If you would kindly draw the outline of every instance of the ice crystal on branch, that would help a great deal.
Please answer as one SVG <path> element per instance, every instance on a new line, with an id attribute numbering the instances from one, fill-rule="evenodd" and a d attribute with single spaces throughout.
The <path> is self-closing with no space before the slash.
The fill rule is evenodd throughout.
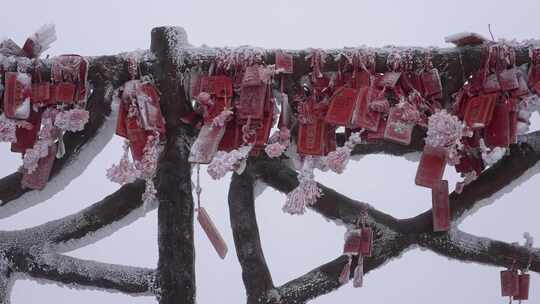
<path id="1" fill-rule="evenodd" d="M 442 110 L 435 113 L 429 117 L 427 135 L 425 139 L 426 144 L 435 147 L 443 148 L 447 149 L 450 163 L 455 164 L 459 162 L 457 150 L 462 147 L 461 138 L 464 136 L 468 136 L 465 126 L 458 118 L 459 117 L 449 114 L 446 110 Z"/>
<path id="2" fill-rule="evenodd" d="M 339 174 L 343 173 L 350 159 L 351 153 L 355 145 L 361 143 L 360 132 L 356 132 L 351 134 L 348 140 L 343 147 L 339 147 L 334 151 L 330 152 L 325 158 L 325 165 L 331 170 Z"/>
<path id="3" fill-rule="evenodd" d="M 89 119 L 89 112 L 83 109 L 76 108 L 69 110 L 65 111 L 61 111 L 56 117 L 55 122 L 55 126 L 65 131 L 69 131 L 73 132 L 82 131 Z"/>
<path id="4" fill-rule="evenodd" d="M 304 159 L 303 167 L 298 176 L 299 184 L 295 189 L 287 194 L 286 202 L 282 209 L 285 212 L 293 215 L 296 214 L 303 214 L 305 211 L 305 207 L 312 205 L 322 196 L 322 192 L 314 178 L 313 170 L 314 166 L 314 161 L 311 156 Z"/>
<path id="5" fill-rule="evenodd" d="M 252 146 L 243 146 L 239 148 L 231 151 L 230 152 L 218 151 L 215 155 L 211 162 L 208 166 L 207 171 L 210 176 L 215 180 L 219 179 L 223 177 L 229 172 L 234 171 L 240 174 L 244 170 L 246 163 L 247 158 L 251 150 Z"/>

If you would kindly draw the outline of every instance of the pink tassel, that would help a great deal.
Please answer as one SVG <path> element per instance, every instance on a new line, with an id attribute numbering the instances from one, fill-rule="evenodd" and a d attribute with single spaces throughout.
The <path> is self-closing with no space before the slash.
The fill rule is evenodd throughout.
<path id="1" fill-rule="evenodd" d="M 246 161 L 251 150 L 252 146 L 243 146 L 230 152 L 218 151 L 215 155 L 211 162 L 208 166 L 207 171 L 210 176 L 215 180 L 219 179 L 223 177 L 229 172 L 234 171 L 240 174 L 245 167 Z"/>
<path id="2" fill-rule="evenodd" d="M 267 155 L 271 158 L 276 158 L 281 156 L 287 149 L 289 145 L 290 141 L 290 132 L 287 128 L 283 128 L 273 134 L 272 135 L 269 140 L 269 144 L 265 147 L 265 151 Z"/>
<path id="3" fill-rule="evenodd" d="M 286 202 L 282 209 L 285 212 L 293 215 L 296 214 L 304 214 L 306 206 L 313 205 L 322 195 L 322 191 L 314 180 L 313 169 L 314 161 L 311 157 L 307 157 L 304 160 L 303 167 L 298 177 L 299 181 L 299 185 L 292 191 L 288 193 Z"/>
<path id="4" fill-rule="evenodd" d="M 358 288 L 363 286 L 363 278 L 364 274 L 363 265 L 363 258 L 361 255 L 358 260 L 358 264 L 354 270 L 353 285 L 356 288 Z"/>
<path id="5" fill-rule="evenodd" d="M 16 121 L 5 117 L 6 116 L 2 115 L 0 117 L 0 142 L 9 142 L 14 143 L 17 141 L 16 136 Z"/>
<path id="6" fill-rule="evenodd" d="M 347 283 L 350 279 L 350 272 L 352 260 L 352 258 L 349 254 L 348 258 L 348 262 L 344 267 L 341 272 L 339 278 L 339 283 L 343 285 L 343 284 Z"/>
<path id="7" fill-rule="evenodd" d="M 325 158 L 325 163 L 328 168 L 334 172 L 339 174 L 343 173 L 349 161 L 351 153 L 355 145 L 361 143 L 361 138 L 360 136 L 361 132 L 356 132 L 351 134 L 348 140 L 343 147 L 339 147 L 334 151 L 330 152 Z"/>
<path id="8" fill-rule="evenodd" d="M 129 157 L 129 143 L 126 141 L 123 146 L 124 152 L 118 164 L 113 164 L 108 170 L 107 168 L 106 174 L 107 178 L 113 182 L 117 183 L 121 185 L 132 182 L 139 176 L 139 173 L 132 162 L 130 162 Z"/>

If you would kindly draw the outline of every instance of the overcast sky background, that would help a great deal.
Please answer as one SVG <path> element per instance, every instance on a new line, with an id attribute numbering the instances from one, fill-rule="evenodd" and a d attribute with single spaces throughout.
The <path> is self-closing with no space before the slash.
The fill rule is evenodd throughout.
<path id="1" fill-rule="evenodd" d="M 401 45 L 406 46 L 446 46 L 443 37 L 457 32 L 472 31 L 488 36 L 488 22 L 496 38 L 540 38 L 540 27 L 538 23 L 539 1 L 430 1 L 426 0 L 390 1 L 237 1 L 136 1 L 132 0 L 54 1 L 3 1 L 0 11 L 0 36 L 9 37 L 22 44 L 27 36 L 44 23 L 55 22 L 58 39 L 47 53 L 54 55 L 73 53 L 84 55 L 102 55 L 149 48 L 151 27 L 163 25 L 184 26 L 193 45 L 234 46 L 249 44 L 263 47 L 286 48 Z M 506 303 L 507 299 L 500 297 L 499 268 L 458 262 L 416 248 L 367 275 L 362 289 L 354 289 L 349 285 L 311 302 L 319 304 L 342 303 L 401 303 L 405 304 Z M 257 200 L 257 214 L 263 247 L 275 284 L 279 285 L 339 256 L 342 250 L 344 230 L 310 211 L 304 216 L 291 216 L 280 212 L 286 196 L 268 188 Z M 414 179 L 417 163 L 397 157 L 374 155 L 352 163 L 343 175 L 317 173 L 317 180 L 355 199 L 368 202 L 377 208 L 400 218 L 413 216 L 430 208 L 431 196 L 428 189 L 415 186 Z M 203 204 L 211 214 L 229 246 L 229 256 L 223 261 L 218 258 L 199 226 L 195 225 L 198 304 L 243 303 L 245 298 L 240 269 L 235 255 L 226 199 L 229 177 L 214 182 L 204 174 L 203 179 Z M 121 141 L 116 136 L 84 173 L 65 190 L 46 202 L 0 221 L 0 231 L 30 227 L 77 212 L 116 190 L 118 186 L 105 179 L 105 170 L 121 156 Z M 523 242 L 522 233 L 527 230 L 540 242 L 538 175 L 528 179 L 498 200 L 465 220 L 459 227 L 467 232 L 510 242 Z M 77 257 L 113 263 L 155 267 L 157 262 L 157 220 L 155 211 L 108 238 L 68 254 Z M 14 285 L 12 304 L 24 304 L 49 302 L 86 304 L 157 303 L 153 297 L 134 297 L 97 291 L 80 291 L 49 284 L 43 286 L 31 280 L 20 280 Z M 22 163 L 3 143 L 0 147 L 0 175 L 8 175 Z M 540 302 L 540 276 L 534 274 L 531 283 L 531 304 Z M 446 175 L 452 186 L 458 178 L 453 168 L 447 166 Z M 538 114 L 534 115 L 533 130 L 539 129 Z"/>

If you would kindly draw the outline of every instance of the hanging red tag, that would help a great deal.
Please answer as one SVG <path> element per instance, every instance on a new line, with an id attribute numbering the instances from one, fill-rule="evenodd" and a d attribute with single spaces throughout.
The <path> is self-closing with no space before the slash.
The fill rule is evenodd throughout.
<path id="1" fill-rule="evenodd" d="M 381 93 L 377 90 L 370 91 L 372 90 L 367 87 L 362 87 L 359 91 L 357 101 L 357 105 L 354 113 L 352 126 L 356 127 L 363 128 L 369 131 L 377 131 L 382 117 L 381 112 L 373 111 L 370 106 L 372 100 L 376 100 L 376 96 Z M 380 96 L 380 98 L 384 98 L 384 96 Z"/>
<path id="2" fill-rule="evenodd" d="M 116 131 L 116 135 L 118 135 L 122 137 L 127 138 L 127 118 L 129 105 L 123 100 L 120 100 L 118 116 L 117 121 Z"/>
<path id="3" fill-rule="evenodd" d="M 497 74 L 493 73 L 487 76 L 484 82 L 483 87 L 484 92 L 489 94 L 490 93 L 496 93 L 501 91 L 501 87 Z"/>
<path id="4" fill-rule="evenodd" d="M 528 300 L 529 296 L 530 276 L 529 274 L 523 274 L 523 273 L 518 276 L 518 293 L 512 298 L 515 300 Z"/>
<path id="5" fill-rule="evenodd" d="M 427 145 L 425 145 L 423 151 L 418 167 L 416 175 L 415 180 L 416 185 L 423 186 L 429 188 L 434 189 L 438 188 L 441 182 L 444 172 L 446 164 L 446 150 L 443 148 L 438 148 Z"/>
<path id="6" fill-rule="evenodd" d="M 237 108 L 237 118 L 244 121 L 250 118 L 253 120 L 259 120 L 263 118 L 264 108 L 264 104 L 266 96 L 266 85 L 259 85 L 257 86 L 243 86 L 240 93 L 240 97 L 239 101 L 236 106 Z"/>
<path id="7" fill-rule="evenodd" d="M 30 174 L 26 173 L 26 169 L 23 173 L 23 176 L 21 182 L 22 188 L 28 188 L 36 190 L 42 190 L 48 182 L 56 156 L 57 148 L 56 144 L 49 147 L 47 156 L 43 157 L 38 161 L 38 165 L 35 171 Z"/>
<path id="8" fill-rule="evenodd" d="M 401 72 L 396 72 L 390 71 L 392 72 L 385 72 L 383 76 L 379 78 L 377 82 L 377 86 L 381 88 L 388 88 L 392 89 L 395 87 L 399 80 L 401 76 Z"/>
<path id="9" fill-rule="evenodd" d="M 4 106 L 3 108 L 5 116 L 12 119 L 27 119 L 30 115 L 30 111 L 31 103 L 30 105 L 31 87 L 31 76 L 25 73 L 11 72 L 5 72 L 4 102 Z"/>
<path id="10" fill-rule="evenodd" d="M 373 243 L 373 231 L 371 227 L 363 227 L 361 230 L 361 240 L 360 247 L 358 253 L 362 255 L 362 256 L 369 257 L 372 255 Z"/>
<path id="11" fill-rule="evenodd" d="M 358 288 L 363 286 L 363 278 L 364 274 L 363 265 L 363 257 L 360 256 L 358 262 L 357 266 L 355 268 L 353 276 L 353 287 Z"/>
<path id="12" fill-rule="evenodd" d="M 327 113 L 325 119 L 326 122 L 332 124 L 340 126 L 346 126 L 350 121 L 353 115 L 358 95 L 359 95 L 356 89 L 342 87 L 336 91 L 330 100 L 330 105 Z"/>
<path id="13" fill-rule="evenodd" d="M 227 253 L 228 249 L 226 244 L 218 230 L 211 219 L 209 215 L 203 207 L 199 207 L 197 214 L 197 219 L 214 248 L 220 257 L 224 259 Z"/>
<path id="14" fill-rule="evenodd" d="M 482 128 L 489 124 L 493 114 L 493 112 L 497 98 L 497 94 L 490 94 L 486 95 L 482 95 L 473 97 L 468 100 L 466 106 L 464 115 L 464 119 L 466 123 L 469 127 L 478 128 Z"/>
<path id="15" fill-rule="evenodd" d="M 35 104 L 39 103 L 43 103 L 45 104 L 49 103 L 51 98 L 50 93 L 51 90 L 50 83 L 46 82 L 41 82 L 43 83 L 36 83 L 32 84 L 32 89 L 31 87 L 32 92 L 31 97 L 31 102 Z"/>
<path id="16" fill-rule="evenodd" d="M 468 155 L 466 154 L 461 156 L 459 163 L 455 165 L 455 170 L 460 173 L 466 173 L 474 171 L 478 177 L 483 170 L 484 166 L 482 159 L 478 157 L 472 155 Z"/>
<path id="17" fill-rule="evenodd" d="M 41 121 L 42 111 L 34 111 L 32 110 L 29 118 L 27 121 L 31 127 L 30 129 L 19 127 L 16 128 L 16 137 L 17 141 L 11 144 L 11 152 L 24 153 L 28 149 L 33 147 L 37 139 L 38 133 L 41 127 Z"/>
<path id="18" fill-rule="evenodd" d="M 501 286 L 501 295 L 504 296 L 518 296 L 519 290 L 519 280 L 517 271 L 511 270 L 505 270 L 500 272 Z"/>
<path id="19" fill-rule="evenodd" d="M 72 83 L 68 82 L 60 82 L 53 87 L 54 89 L 54 94 L 53 96 L 55 101 L 59 103 L 63 103 L 68 104 L 75 102 L 76 85 Z"/>
<path id="20" fill-rule="evenodd" d="M 218 76 L 213 76 L 212 84 L 213 88 L 213 92 L 217 97 L 222 98 L 232 98 L 233 94 L 233 85 L 232 80 L 230 77 L 223 75 L 216 75 Z"/>
<path id="21" fill-rule="evenodd" d="M 127 138 L 129 141 L 132 154 L 133 160 L 137 161 L 141 161 L 143 157 L 144 152 L 144 148 L 146 144 L 147 140 L 147 135 L 145 131 L 140 124 L 140 123 L 135 115 L 134 117 L 127 117 Z"/>
<path id="22" fill-rule="evenodd" d="M 531 88 L 534 88 L 540 81 L 540 64 L 535 64 L 530 68 L 528 78 L 528 83 Z"/>
<path id="23" fill-rule="evenodd" d="M 327 126 L 322 120 L 316 119 L 313 123 L 301 124 L 299 125 L 298 136 L 298 153 L 308 155 L 324 155 L 324 147 L 323 140 L 326 134 L 326 130 Z"/>
<path id="24" fill-rule="evenodd" d="M 437 98 L 437 97 L 441 96 L 443 90 L 439 73 L 437 69 L 434 68 L 427 71 L 423 72 L 421 77 L 424 90 L 425 97 L 433 97 Z"/>
<path id="25" fill-rule="evenodd" d="M 344 246 L 343 253 L 344 254 L 356 255 L 360 251 L 361 241 L 362 243 L 361 230 L 359 229 L 353 229 L 355 230 L 348 231 Z"/>
<path id="26" fill-rule="evenodd" d="M 191 148 L 189 157 L 188 161 L 192 163 L 207 164 L 211 162 L 214 155 L 217 151 L 219 144 L 223 137 L 225 132 L 225 127 L 213 127 L 209 124 L 205 124 L 200 130 L 197 138 L 193 144 Z"/>
<path id="27" fill-rule="evenodd" d="M 449 196 L 448 181 L 442 180 L 438 186 L 432 189 L 432 204 L 433 226 L 433 231 L 448 231 L 450 228 L 450 213 Z"/>
<path id="28" fill-rule="evenodd" d="M 165 134 L 165 121 L 162 115 L 160 107 L 160 98 L 158 93 L 156 89 L 153 84 L 147 83 L 143 83 L 139 86 L 137 86 L 138 91 L 137 94 L 137 104 L 141 115 L 143 126 L 145 130 L 153 131 L 157 131 L 161 134 Z"/>
<path id="29" fill-rule="evenodd" d="M 275 62 L 276 66 L 276 71 L 281 72 L 279 73 L 292 74 L 293 72 L 293 56 L 284 52 L 276 52 L 276 58 Z"/>
<path id="30" fill-rule="evenodd" d="M 500 85 L 502 90 L 507 91 L 515 90 L 515 89 L 519 88 L 519 81 L 517 75 L 517 70 L 516 68 L 512 68 L 510 69 L 506 69 L 499 73 L 499 79 Z"/>
<path id="31" fill-rule="evenodd" d="M 511 92 L 511 95 L 514 97 L 519 97 L 524 96 L 529 94 L 529 88 L 526 81 L 524 75 L 523 77 L 523 73 L 518 70 L 517 76 L 518 80 L 518 88 Z"/>
<path id="32" fill-rule="evenodd" d="M 368 142 L 375 142 L 384 139 L 384 134 L 386 127 L 386 121 L 383 119 L 381 119 L 378 127 L 377 131 L 374 132 L 370 131 L 366 131 L 361 134 L 362 139 L 366 140 Z"/>
<path id="33" fill-rule="evenodd" d="M 372 74 L 367 71 L 357 71 L 357 72 L 353 74 L 352 82 L 352 86 L 357 89 L 368 87 L 370 87 L 371 83 L 371 75 Z"/>
<path id="34" fill-rule="evenodd" d="M 510 143 L 510 117 L 509 104 L 506 102 L 502 103 L 497 103 L 494 108 L 493 115 L 491 121 L 487 126 L 485 130 L 485 140 L 487 145 L 491 147 L 508 147 Z"/>
<path id="35" fill-rule="evenodd" d="M 392 107 L 390 110 L 386 126 L 384 135 L 384 139 L 405 145 L 409 145 L 411 141 L 412 137 L 412 132 L 414 127 L 414 123 L 409 123 L 402 120 L 402 112 L 396 107 Z"/>
<path id="36" fill-rule="evenodd" d="M 233 150 L 239 148 L 242 143 L 242 132 L 241 130 L 242 126 L 233 119 L 226 124 L 225 131 L 223 136 L 218 146 L 218 150 L 223 151 L 229 152 Z"/>
<path id="37" fill-rule="evenodd" d="M 262 85 L 262 81 L 260 73 L 260 66 L 258 65 L 254 65 L 246 67 L 243 77 L 242 82 L 242 87 L 253 86 L 258 86 Z"/>

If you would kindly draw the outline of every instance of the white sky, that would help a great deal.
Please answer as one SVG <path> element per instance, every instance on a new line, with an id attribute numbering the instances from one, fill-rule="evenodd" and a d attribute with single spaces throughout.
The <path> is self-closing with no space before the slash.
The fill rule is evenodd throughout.
<path id="1" fill-rule="evenodd" d="M 487 25 L 491 23 L 496 38 L 540 38 L 537 13 L 540 9 L 539 0 L 519 1 L 421 1 L 307 1 L 161 1 L 42 1 L 3 1 L 0 12 L 0 36 L 9 37 L 22 44 L 27 36 L 44 23 L 55 22 L 59 39 L 50 50 L 49 54 L 75 53 L 86 55 L 112 54 L 149 47 L 151 27 L 162 25 L 179 25 L 185 27 L 193 45 L 233 46 L 248 44 L 255 46 L 293 48 L 316 47 L 329 48 L 360 45 L 379 46 L 388 45 L 444 46 L 443 36 L 462 31 L 473 31 L 488 36 Z M 357 302 L 374 304 L 391 303 L 439 304 L 470 303 L 507 303 L 500 297 L 498 268 L 451 261 L 426 251 L 413 250 L 366 276 L 364 289 L 355 289 L 349 286 L 311 302 L 321 304 Z M 338 256 L 342 248 L 344 229 L 326 221 L 312 212 L 300 217 L 292 217 L 281 212 L 284 196 L 268 188 L 257 200 L 257 213 L 265 255 L 277 286 Z M 429 190 L 413 185 L 417 163 L 402 158 L 383 156 L 370 156 L 350 164 L 344 175 L 318 174 L 318 180 L 353 198 L 367 202 L 384 211 L 401 218 L 415 215 L 429 208 L 431 200 Z M 219 259 L 199 227 L 195 228 L 198 304 L 242 303 L 245 297 L 238 264 L 234 250 L 226 199 L 228 180 L 212 181 L 205 175 L 203 179 L 203 201 L 231 248 L 225 262 Z M 94 203 L 118 187 L 105 179 L 105 170 L 121 156 L 120 139 L 114 138 L 83 174 L 64 191 L 47 202 L 0 221 L 0 229 L 7 230 L 29 227 L 68 215 Z M 481 210 L 461 224 L 460 228 L 468 232 L 507 241 L 522 241 L 521 233 L 528 231 L 540 241 L 538 190 L 539 177 L 535 176 L 506 194 L 495 203 Z M 78 257 L 106 262 L 155 267 L 157 260 L 156 212 L 152 212 L 142 219 L 99 242 L 68 254 Z M 20 304 L 51 302 L 60 303 L 156 303 L 152 297 L 135 298 L 123 295 L 94 291 L 80 291 L 23 280 L 15 283 L 11 303 Z M 21 162 L 3 143 L 0 147 L 0 175 L 10 174 Z M 534 274 L 532 278 L 531 303 L 538 303 L 540 276 Z M 457 180 L 454 171 L 450 166 L 445 173 L 452 184 Z M 537 117 L 533 128 L 538 129 Z"/>

